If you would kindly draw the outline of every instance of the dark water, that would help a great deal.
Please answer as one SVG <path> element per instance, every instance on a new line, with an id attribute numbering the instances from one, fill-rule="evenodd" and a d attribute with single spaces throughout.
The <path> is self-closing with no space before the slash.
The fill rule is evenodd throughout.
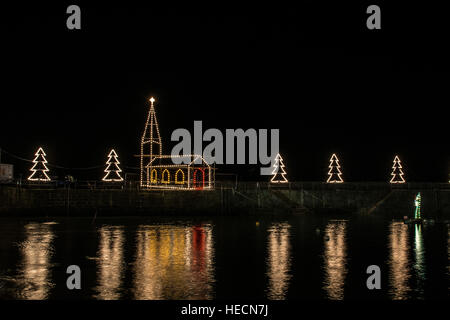
<path id="1" fill-rule="evenodd" d="M 450 230 L 447 224 L 406 225 L 401 222 L 372 217 L 353 217 L 342 220 L 321 217 L 301 216 L 287 219 L 251 218 L 198 218 L 194 219 L 158 218 L 122 218 L 98 219 L 94 222 L 90 219 L 50 219 L 32 220 L 0 219 L 0 298 L 5 299 L 203 299 L 226 298 L 313 299 L 410 299 L 449 298 L 450 278 Z M 68 290 L 66 286 L 66 267 L 74 264 L 80 266 L 82 274 L 82 290 Z M 377 264 L 381 269 L 382 290 L 368 290 L 366 286 L 366 267 Z"/>

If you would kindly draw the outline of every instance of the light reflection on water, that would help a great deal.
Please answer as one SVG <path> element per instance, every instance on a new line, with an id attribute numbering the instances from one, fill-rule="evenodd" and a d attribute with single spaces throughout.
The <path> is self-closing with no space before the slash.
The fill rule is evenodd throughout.
<path id="1" fill-rule="evenodd" d="M 268 281 L 267 298 L 271 300 L 282 300 L 286 299 L 287 291 L 289 286 L 291 263 L 290 234 L 290 225 L 287 223 L 273 223 L 268 231 L 267 269 Z"/>
<path id="2" fill-rule="evenodd" d="M 119 226 L 102 226 L 99 230 L 99 244 L 97 264 L 97 275 L 98 283 L 94 291 L 98 292 L 94 296 L 94 298 L 105 300 L 115 300 L 120 299 L 121 295 L 120 291 L 122 288 L 122 281 L 125 268 L 123 249 L 124 243 L 124 234 L 123 227 Z"/>
<path id="3" fill-rule="evenodd" d="M 348 271 L 347 264 L 347 252 L 346 235 L 347 221 L 330 221 L 325 229 L 324 242 L 324 255 L 323 253 L 325 274 L 324 281 L 324 286 L 328 299 L 335 300 L 340 300 L 344 299 L 344 289 L 345 279 Z"/>
<path id="4" fill-rule="evenodd" d="M 162 226 L 140 225 L 136 237 L 136 252 L 133 275 L 133 290 L 134 298 L 139 300 L 180 299 L 213 299 L 214 269 L 214 259 L 212 229 L 211 225 L 191 226 L 176 226 L 166 225 Z"/>
<path id="5" fill-rule="evenodd" d="M 51 273 L 51 259 L 53 255 L 53 241 L 55 236 L 52 230 L 52 225 L 44 223 L 31 223 L 24 226 L 25 240 L 19 244 L 19 249 L 22 255 L 22 259 L 18 266 L 17 286 L 21 289 L 17 291 L 18 299 L 31 300 L 42 300 L 48 298 L 49 292 L 53 285 Z"/>
<path id="6" fill-rule="evenodd" d="M 416 290 L 418 294 L 418 298 L 423 298 L 424 292 L 424 283 L 426 278 L 425 257 L 425 249 L 423 241 L 422 229 L 422 225 L 418 224 L 415 224 L 414 228 L 415 233 L 414 234 L 415 239 L 414 256 L 415 256 L 414 269 L 417 280 L 417 284 L 415 286 Z"/>
<path id="7" fill-rule="evenodd" d="M 403 300 L 408 298 L 411 289 L 409 285 L 409 280 L 411 276 L 410 263 L 408 252 L 410 247 L 409 241 L 408 226 L 402 222 L 392 222 L 390 226 L 389 238 L 390 256 L 389 260 L 390 270 L 389 293 L 394 300 Z"/>
<path id="8" fill-rule="evenodd" d="M 246 254 L 245 249 L 228 244 L 230 237 L 253 231 L 242 224 L 237 232 L 227 233 L 235 224 L 229 224 L 225 221 L 215 224 L 169 223 L 144 224 L 140 221 L 117 225 L 105 224 L 92 229 L 91 221 L 79 224 L 32 223 L 0 224 L 0 299 L 42 299 L 71 297 L 65 286 L 67 261 L 74 263 L 79 262 L 82 267 L 83 297 L 105 300 L 116 299 L 197 299 L 230 298 L 240 289 L 254 285 L 243 276 L 249 269 L 235 261 L 229 261 L 230 254 Z M 306 269 L 303 264 L 314 263 L 309 269 L 322 269 L 312 274 L 305 284 L 322 284 L 318 291 L 312 294 L 311 298 L 324 298 L 336 300 L 358 297 L 361 292 L 346 284 L 365 283 L 366 278 L 360 279 L 358 270 L 367 268 L 354 261 L 371 259 L 371 251 L 363 252 L 361 259 L 353 259 L 348 248 L 350 240 L 363 247 L 353 221 L 327 220 L 322 233 L 306 232 L 299 237 L 299 229 L 295 221 L 283 222 L 270 221 L 266 237 L 248 236 L 250 250 L 262 244 L 266 248 L 264 258 L 254 263 L 261 266 L 256 276 L 262 279 L 266 276 L 267 282 L 260 286 L 267 299 L 280 300 L 306 294 L 301 287 L 297 287 L 296 271 Z M 383 244 L 369 249 L 376 250 L 380 266 L 387 258 L 388 269 L 382 276 L 388 280 L 386 288 L 382 287 L 382 296 L 394 300 L 440 296 L 447 290 L 450 273 L 450 231 L 449 226 L 415 225 L 406 225 L 402 222 L 392 221 L 377 228 L 375 235 Z M 295 244 L 306 238 L 308 249 Z M 79 253 L 79 260 L 69 250 Z M 437 255 L 433 261 L 424 258 Z M 92 252 L 93 258 L 86 256 L 87 252 Z M 80 235 L 88 237 L 80 242 Z M 82 259 L 95 260 L 88 263 Z M 221 238 L 215 239 L 215 232 Z M 223 248 L 217 253 L 215 248 Z M 432 269 L 434 277 L 429 277 Z"/>

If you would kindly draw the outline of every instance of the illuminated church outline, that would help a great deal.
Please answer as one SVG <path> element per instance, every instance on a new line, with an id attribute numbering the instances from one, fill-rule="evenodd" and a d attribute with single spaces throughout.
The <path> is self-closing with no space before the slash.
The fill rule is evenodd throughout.
<path id="1" fill-rule="evenodd" d="M 150 107 L 141 141 L 140 160 L 140 184 L 141 188 L 171 190 L 204 190 L 213 188 L 213 178 L 214 171 L 201 155 L 190 154 L 188 155 L 162 155 L 162 143 L 154 105 L 155 100 L 152 96 L 150 99 Z M 177 164 L 173 161 L 176 157 L 181 164 Z"/>

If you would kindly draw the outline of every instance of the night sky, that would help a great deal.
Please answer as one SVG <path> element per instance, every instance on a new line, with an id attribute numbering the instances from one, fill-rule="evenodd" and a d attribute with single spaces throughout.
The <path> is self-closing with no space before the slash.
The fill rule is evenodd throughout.
<path id="1" fill-rule="evenodd" d="M 239 7 L 165 8 L 110 4 L 94 7 L 84 2 L 62 3 L 57 5 L 21 4 L 3 10 L 2 65 L 2 105 L 0 119 L 0 148 L 30 160 L 39 146 L 44 146 L 49 163 L 69 168 L 91 167 L 104 164 L 109 150 L 115 147 L 126 172 L 137 172 L 139 145 L 148 110 L 148 100 L 152 95 L 157 99 L 156 107 L 165 153 L 169 153 L 173 144 L 169 139 L 175 128 L 186 128 L 193 132 L 193 120 L 203 120 L 203 128 L 279 128 L 281 149 L 289 180 L 320 181 L 325 180 L 330 155 L 336 151 L 341 161 L 345 181 L 389 181 L 393 157 L 397 153 L 402 160 L 407 181 L 447 182 L 450 169 L 449 134 L 449 52 L 445 47 L 449 37 L 445 10 L 417 7 L 382 7 L 382 30 L 370 31 L 365 28 L 365 5 L 314 5 L 311 0 L 300 7 L 277 7 L 245 8 Z M 222 166 L 217 173 L 236 172 L 242 180 L 269 180 L 259 175 L 259 166 Z M 82 11 L 82 30 L 66 29 L 66 6 L 79 3 Z M 101 179 L 104 167 L 91 170 L 54 170 L 55 175 L 73 174 L 78 179 Z M 28 176 L 30 164 L 2 154 L 2 162 L 15 164 L 15 175 Z"/>

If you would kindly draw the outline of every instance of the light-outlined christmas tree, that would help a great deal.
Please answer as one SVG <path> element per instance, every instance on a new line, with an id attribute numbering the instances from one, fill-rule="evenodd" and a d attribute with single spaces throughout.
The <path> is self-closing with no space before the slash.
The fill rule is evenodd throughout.
<path id="1" fill-rule="evenodd" d="M 122 171 L 119 166 L 120 163 L 118 159 L 118 155 L 113 148 L 109 153 L 107 163 L 106 161 L 107 166 L 105 170 L 103 171 L 107 174 L 103 177 L 103 179 L 101 180 L 109 182 L 116 181 L 123 181 L 123 179 L 120 174 Z"/>
<path id="2" fill-rule="evenodd" d="M 396 155 L 393 162 L 393 166 L 392 168 L 393 170 L 391 174 L 392 177 L 390 181 L 391 184 L 396 184 L 405 183 L 405 181 L 403 177 L 404 173 L 403 174 L 401 162 L 398 156 Z"/>
<path id="3" fill-rule="evenodd" d="M 421 195 L 419 191 L 415 199 L 415 219 L 421 219 Z"/>
<path id="4" fill-rule="evenodd" d="M 35 157 L 33 161 L 34 165 L 33 166 L 30 170 L 32 173 L 28 178 L 28 180 L 33 181 L 49 181 L 51 180 L 47 174 L 49 170 L 46 165 L 48 163 L 45 157 L 46 155 L 42 147 L 39 147 L 39 148 L 35 154 Z"/>
<path id="5" fill-rule="evenodd" d="M 273 177 L 272 177 L 270 182 L 273 183 L 287 183 L 288 181 L 286 177 L 284 176 L 286 175 L 285 166 L 283 162 L 283 160 L 280 154 L 278 153 L 275 159 L 275 162 L 273 166 L 274 170 L 272 171 Z"/>
<path id="6" fill-rule="evenodd" d="M 330 159 L 330 163 L 329 168 L 327 183 L 343 183 L 342 174 L 340 167 L 339 160 L 335 153 L 333 154 Z"/>

